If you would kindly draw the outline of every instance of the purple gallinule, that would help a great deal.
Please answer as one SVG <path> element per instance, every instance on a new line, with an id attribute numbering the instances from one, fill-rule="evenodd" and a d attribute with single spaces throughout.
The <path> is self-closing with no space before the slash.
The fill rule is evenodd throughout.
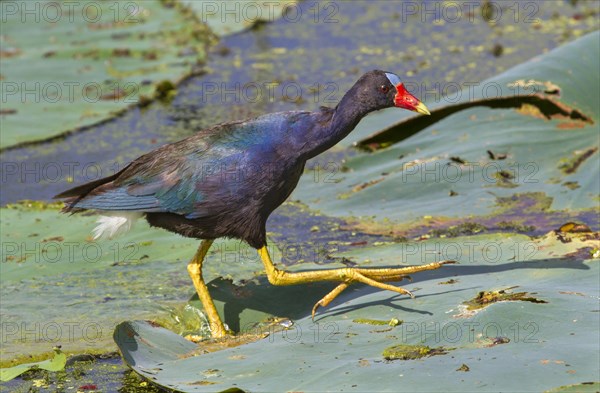
<path id="1" fill-rule="evenodd" d="M 187 268 L 211 325 L 212 337 L 222 337 L 227 333 L 202 277 L 202 262 L 213 241 L 222 237 L 242 239 L 257 249 L 265 268 L 269 282 L 275 285 L 289 285 L 322 281 L 340 282 L 338 286 L 314 305 L 312 315 L 319 306 L 326 306 L 353 281 L 412 296 L 409 291 L 386 283 L 401 280 L 408 274 L 438 268 L 449 261 L 397 268 L 344 268 L 290 273 L 276 268 L 270 258 L 266 245 L 266 222 L 270 214 L 286 200 L 298 183 L 307 161 L 335 145 L 350 133 L 364 116 L 371 112 L 390 107 L 398 107 L 429 115 L 427 107 L 407 91 L 397 75 L 377 70 L 365 73 L 346 94 L 335 108 L 322 107 L 317 112 L 293 111 L 269 114 L 246 120 L 217 125 L 178 142 L 166 145 L 139 157 L 118 173 L 68 190 L 55 197 L 67 199 L 63 212 L 98 211 L 101 215 L 94 233 L 96 238 L 106 235 L 112 237 L 129 228 L 136 219 L 144 217 L 150 224 L 189 237 L 203 240 Z"/>

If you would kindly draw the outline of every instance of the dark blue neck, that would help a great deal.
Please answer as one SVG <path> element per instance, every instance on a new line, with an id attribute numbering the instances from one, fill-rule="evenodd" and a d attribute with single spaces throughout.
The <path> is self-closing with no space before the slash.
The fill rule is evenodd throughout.
<path id="1" fill-rule="evenodd" d="M 305 144 L 301 150 L 302 155 L 308 159 L 316 156 L 332 147 L 346 137 L 356 126 L 364 116 L 371 111 L 355 101 L 356 94 L 354 90 L 358 88 L 356 85 L 347 92 L 339 103 L 334 109 L 324 108 L 314 114 L 316 118 L 314 125 L 308 131 L 304 136 L 305 140 Z"/>

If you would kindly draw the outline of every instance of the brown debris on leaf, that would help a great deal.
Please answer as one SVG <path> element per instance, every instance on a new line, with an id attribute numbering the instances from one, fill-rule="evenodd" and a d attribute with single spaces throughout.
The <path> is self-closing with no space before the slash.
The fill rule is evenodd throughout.
<path id="1" fill-rule="evenodd" d="M 13 47 L 9 47 L 7 48 L 1 48 L 0 51 L 0 58 L 10 58 L 18 56 L 23 52 L 18 48 Z"/>
<path id="2" fill-rule="evenodd" d="M 352 191 L 353 193 L 358 192 L 365 189 L 369 187 L 377 184 L 386 179 L 382 177 L 371 181 L 360 184 L 352 188 Z"/>
<path id="3" fill-rule="evenodd" d="M 442 282 L 439 282 L 436 284 L 441 285 L 449 285 L 454 284 L 460 281 L 457 279 L 450 279 L 450 280 Z"/>
<path id="4" fill-rule="evenodd" d="M 508 301 L 523 301 L 535 303 L 547 303 L 549 302 L 530 296 L 529 292 L 520 292 L 512 293 L 507 291 L 517 287 L 513 287 L 495 291 L 482 291 L 474 298 L 468 301 L 462 303 L 467 306 L 467 310 L 476 310 L 484 308 L 494 303 Z"/>
<path id="5" fill-rule="evenodd" d="M 375 185 L 385 180 L 386 178 L 385 176 L 363 183 L 359 184 L 355 186 L 348 192 L 342 193 L 338 195 L 338 199 L 346 199 L 348 198 L 355 193 L 359 192 L 365 189 Z"/>
<path id="6" fill-rule="evenodd" d="M 490 150 L 487 150 L 487 153 L 490 159 L 495 160 L 503 160 L 507 158 L 509 154 L 505 153 L 496 153 Z"/>
<path id="7" fill-rule="evenodd" d="M 583 128 L 586 124 L 580 121 L 565 121 L 567 122 L 562 122 L 557 125 L 557 128 L 562 130 L 569 129 L 576 129 Z"/>
<path id="8" fill-rule="evenodd" d="M 598 147 L 593 147 L 582 151 L 578 151 L 574 152 L 575 157 L 563 159 L 559 165 L 559 169 L 561 169 L 563 173 L 567 174 L 571 174 L 575 173 L 582 164 L 595 153 L 598 151 Z"/>

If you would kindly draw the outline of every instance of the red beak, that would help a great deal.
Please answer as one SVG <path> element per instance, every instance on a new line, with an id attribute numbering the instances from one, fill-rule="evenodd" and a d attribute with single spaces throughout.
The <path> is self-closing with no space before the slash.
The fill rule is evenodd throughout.
<path id="1" fill-rule="evenodd" d="M 402 83 L 396 85 L 397 92 L 394 99 L 395 106 L 401 108 L 421 113 L 421 114 L 430 115 L 430 113 L 426 106 L 419 100 L 407 91 Z"/>

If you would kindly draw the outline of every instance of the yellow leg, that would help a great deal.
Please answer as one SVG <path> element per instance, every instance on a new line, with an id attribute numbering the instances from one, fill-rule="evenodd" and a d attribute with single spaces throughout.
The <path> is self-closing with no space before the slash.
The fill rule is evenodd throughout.
<path id="1" fill-rule="evenodd" d="M 390 281 L 399 281 L 405 278 L 408 278 L 408 274 L 429 270 L 437 269 L 446 264 L 456 263 L 453 261 L 441 261 L 418 266 L 410 266 L 399 268 L 344 268 L 325 270 L 321 270 L 291 273 L 277 269 L 272 262 L 266 246 L 264 246 L 257 251 L 265 267 L 269 282 L 274 285 L 292 285 L 322 281 L 336 281 L 341 283 L 338 286 L 315 304 L 312 311 L 313 318 L 316 311 L 319 306 L 326 306 L 353 282 L 358 282 L 382 289 L 408 295 L 414 297 L 409 291 L 403 288 L 384 283 Z"/>
<path id="2" fill-rule="evenodd" d="M 192 280 L 200 300 L 203 306 L 210 325 L 211 334 L 213 338 L 220 338 L 226 336 L 226 330 L 217 311 L 211 296 L 205 283 L 202 276 L 202 263 L 209 249 L 213 242 L 213 240 L 203 240 L 194 256 L 187 266 L 188 272 Z"/>

